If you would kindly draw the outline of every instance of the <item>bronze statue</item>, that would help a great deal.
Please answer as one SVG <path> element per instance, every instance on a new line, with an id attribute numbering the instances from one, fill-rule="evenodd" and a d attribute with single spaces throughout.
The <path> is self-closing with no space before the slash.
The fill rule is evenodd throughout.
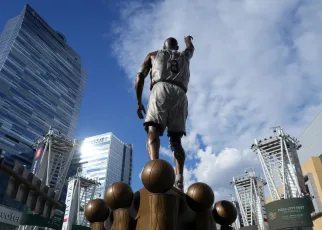
<path id="1" fill-rule="evenodd" d="M 147 149 L 151 160 L 159 159 L 160 139 L 159 137 L 163 135 L 165 128 L 167 128 L 170 146 L 175 158 L 176 174 L 175 187 L 183 192 L 183 173 L 185 158 L 185 153 L 181 143 L 182 136 L 186 134 L 185 125 L 188 113 L 188 102 L 186 94 L 190 76 L 189 64 L 194 52 L 194 48 L 191 36 L 186 36 L 184 40 L 186 44 L 186 49 L 181 52 L 178 51 L 179 47 L 176 39 L 171 37 L 165 40 L 164 45 L 162 50 L 152 52 L 147 55 L 138 73 L 135 86 L 138 105 L 137 114 L 140 119 L 144 118 L 142 111 L 146 114 L 144 125 L 148 134 L 147 141 Z M 142 100 L 142 95 L 145 79 L 149 73 L 151 78 L 150 93 L 148 105 L 146 113 Z"/>

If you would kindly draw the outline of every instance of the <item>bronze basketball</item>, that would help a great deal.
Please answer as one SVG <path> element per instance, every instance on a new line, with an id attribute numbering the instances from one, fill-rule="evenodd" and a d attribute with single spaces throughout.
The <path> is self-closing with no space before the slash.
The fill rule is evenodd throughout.
<path id="1" fill-rule="evenodd" d="M 219 224 L 222 225 L 230 225 L 235 222 L 235 221 L 237 217 L 237 211 L 233 203 L 226 200 L 222 200 L 217 202 L 216 203 L 212 213 L 213 215 L 214 220 Z"/>
<path id="2" fill-rule="evenodd" d="M 111 184 L 106 191 L 105 195 L 105 199 L 108 206 L 112 209 L 127 208 L 132 204 L 133 198 L 133 192 L 131 187 L 127 184 L 123 182 L 118 182 Z"/>
<path id="3" fill-rule="evenodd" d="M 91 201 L 85 206 L 85 216 L 90 223 L 99 222 L 103 222 L 108 218 L 109 214 L 109 210 L 104 200 L 102 199 L 95 199 Z"/>
<path id="4" fill-rule="evenodd" d="M 155 160 L 154 160 L 147 163 L 144 168 L 141 175 L 142 182 L 144 186 L 149 192 L 154 193 L 164 193 L 171 189 L 173 187 L 175 179 L 175 175 L 174 170 L 170 163 L 164 160 L 159 159 Z"/>
<path id="5" fill-rule="evenodd" d="M 189 187 L 186 194 L 187 195 L 186 199 L 187 203 L 192 210 L 200 212 L 208 210 L 211 208 L 214 202 L 214 195 L 213 191 L 210 186 L 204 183 L 198 182 L 189 186 Z"/>

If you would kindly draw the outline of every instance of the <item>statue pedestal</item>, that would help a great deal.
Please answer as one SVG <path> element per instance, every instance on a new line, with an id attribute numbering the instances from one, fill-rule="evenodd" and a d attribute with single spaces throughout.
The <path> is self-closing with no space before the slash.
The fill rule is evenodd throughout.
<path id="1" fill-rule="evenodd" d="M 123 182 L 116 182 L 109 186 L 105 193 L 105 205 L 103 200 L 97 199 L 89 202 L 86 208 L 86 217 L 91 223 L 98 222 L 105 223 L 106 230 L 217 230 L 215 220 L 222 225 L 228 226 L 236 220 L 237 215 L 237 211 L 233 203 L 224 200 L 216 202 L 213 208 L 215 198 L 212 188 L 208 185 L 201 182 L 197 182 L 189 186 L 186 194 L 173 187 L 175 176 L 172 166 L 167 162 L 163 160 L 154 160 L 147 163 L 142 172 L 142 182 L 145 187 L 141 189 L 134 194 L 130 186 Z M 226 227 L 221 228 L 226 230 Z M 112 213 L 110 209 L 114 210 Z"/>
<path id="2" fill-rule="evenodd" d="M 112 230 L 118 230 L 129 229 L 130 225 L 130 219 L 129 210 L 127 209 L 121 208 L 113 211 L 113 216 L 114 220 L 113 221 L 113 225 L 111 229 Z"/>
<path id="3" fill-rule="evenodd" d="M 93 222 L 95 223 L 91 223 L 91 230 L 105 230 L 104 227 L 104 223 L 102 222 Z"/>
<path id="4" fill-rule="evenodd" d="M 212 215 L 211 210 L 198 213 L 189 208 L 186 202 L 186 195 L 175 188 L 173 188 L 167 192 L 162 194 L 154 194 L 143 188 L 135 193 L 132 204 L 129 209 L 130 224 L 128 230 L 216 230 L 216 225 Z M 114 229 L 114 222 L 116 219 L 115 210 L 106 222 L 106 229 Z"/>
<path id="5" fill-rule="evenodd" d="M 165 229 L 170 230 L 176 230 L 177 226 L 177 221 L 179 202 L 178 196 L 176 196 L 172 194 L 149 194 L 149 198 L 150 218 L 150 229 L 157 230 L 161 230 Z"/>

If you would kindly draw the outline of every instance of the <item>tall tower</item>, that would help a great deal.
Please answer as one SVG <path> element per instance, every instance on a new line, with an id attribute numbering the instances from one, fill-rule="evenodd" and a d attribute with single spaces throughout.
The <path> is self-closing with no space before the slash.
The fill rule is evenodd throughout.
<path id="1" fill-rule="evenodd" d="M 297 153 L 297 151 L 301 146 L 296 138 L 290 136 L 285 134 L 282 127 L 272 127 L 272 130 L 274 135 L 259 141 L 255 139 L 255 143 L 251 147 L 258 155 L 268 186 L 273 202 L 282 199 L 302 197 L 302 196 L 307 194 L 305 183 L 302 172 Z"/>
<path id="2" fill-rule="evenodd" d="M 85 207 L 89 201 L 91 201 L 94 197 L 95 192 L 96 188 L 99 184 L 99 182 L 93 178 L 89 178 L 82 174 L 82 168 L 78 168 L 76 175 L 68 179 L 68 187 L 66 199 L 66 209 L 64 215 L 64 220 L 62 230 L 71 230 L 74 225 L 90 227 L 90 225 L 85 216 Z"/>
<path id="3" fill-rule="evenodd" d="M 72 159 L 76 150 L 77 144 L 74 140 L 69 140 L 53 130 L 54 129 L 50 129 L 48 133 L 40 138 L 35 142 L 36 148 L 36 152 L 32 166 L 30 172 L 32 173 L 49 187 L 53 189 L 56 193 L 55 201 L 59 200 L 63 187 L 65 184 L 67 173 Z M 29 225 L 31 223 L 20 223 L 19 230 L 32 230 L 39 229 Z M 29 214 L 29 209 L 25 208 L 23 215 L 27 220 L 35 215 L 33 214 Z M 54 216 L 56 212 L 57 213 L 62 216 L 63 212 L 59 210 L 54 210 Z"/>
<path id="4" fill-rule="evenodd" d="M 231 195 L 231 200 L 237 211 L 237 217 L 235 221 L 232 225 L 232 226 L 234 230 L 238 230 L 240 229 L 242 225 L 241 224 L 241 219 L 242 217 L 240 213 L 240 209 L 236 198 L 234 195 Z"/>
<path id="5" fill-rule="evenodd" d="M 9 20 L 0 37 L 0 148 L 3 156 L 13 164 L 14 160 L 18 160 L 30 169 L 34 153 L 31 147 L 35 139 L 46 133 L 51 126 L 67 138 L 72 139 L 74 135 L 87 75 L 81 64 L 81 58 L 68 44 L 63 34 L 56 31 L 49 25 L 27 4 L 19 15 Z M 5 184 L 7 178 L 2 174 L 0 178 Z M 0 197 L 3 192 L 0 187 Z"/>
<path id="6" fill-rule="evenodd" d="M 245 170 L 245 174 L 237 177 L 233 177 L 232 185 L 234 186 L 236 199 L 235 201 L 235 205 L 238 210 L 238 213 L 240 217 L 235 223 L 234 225 L 236 229 L 243 227 L 251 226 L 256 225 L 259 230 L 264 230 L 268 229 L 267 222 L 265 207 L 265 203 L 264 186 L 267 183 L 261 178 L 256 176 L 254 170 Z"/>
<path id="7" fill-rule="evenodd" d="M 101 185 L 96 189 L 97 194 L 94 196 L 97 198 L 104 198 L 104 193 L 108 186 L 113 183 L 118 181 L 122 181 L 130 185 L 131 184 L 132 168 L 132 145 L 123 142 L 111 133 L 105 133 L 97 136 L 89 137 L 84 139 L 81 145 L 80 151 L 74 156 L 73 162 L 80 164 L 84 173 L 91 178 L 98 178 Z"/>
<path id="8" fill-rule="evenodd" d="M 59 198 L 66 180 L 67 173 L 72 159 L 74 155 L 77 145 L 76 140 L 69 140 L 60 135 L 56 133 L 51 128 L 48 133 L 42 137 L 39 138 L 35 143 L 37 147 L 36 153 L 34 159 L 31 170 L 31 174 L 32 173 L 44 182 L 46 183 L 46 185 L 55 190 L 57 197 L 54 199 L 58 200 Z"/>

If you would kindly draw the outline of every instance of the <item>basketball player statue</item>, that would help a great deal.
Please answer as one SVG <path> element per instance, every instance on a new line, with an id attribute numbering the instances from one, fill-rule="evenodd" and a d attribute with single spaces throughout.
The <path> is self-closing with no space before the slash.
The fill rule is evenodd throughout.
<path id="1" fill-rule="evenodd" d="M 164 45 L 162 50 L 149 53 L 146 57 L 137 75 L 135 86 L 138 105 L 137 114 L 140 119 L 144 118 L 142 111 L 146 114 L 144 123 L 145 129 L 148 133 L 147 142 L 147 148 L 150 160 L 159 159 L 160 138 L 166 127 L 171 149 L 174 155 L 176 174 L 175 187 L 183 192 L 183 173 L 185 158 L 185 153 L 181 143 L 181 139 L 186 133 L 185 125 L 188 113 L 188 102 L 186 94 L 190 76 L 189 64 L 194 52 L 194 48 L 191 35 L 184 38 L 186 49 L 181 52 L 178 51 L 179 47 L 176 39 L 171 37 L 165 40 Z M 146 113 L 142 101 L 142 95 L 145 79 L 149 73 L 151 77 L 150 94 Z"/>

